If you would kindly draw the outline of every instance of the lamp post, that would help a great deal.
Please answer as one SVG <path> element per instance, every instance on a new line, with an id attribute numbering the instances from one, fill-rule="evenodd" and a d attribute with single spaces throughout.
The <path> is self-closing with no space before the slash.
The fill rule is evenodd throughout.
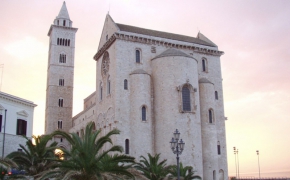
<path id="1" fill-rule="evenodd" d="M 238 153 L 238 149 L 235 148 L 237 147 L 233 147 L 234 152 L 235 156 L 235 160 L 236 170 L 236 177 L 239 178 L 239 162 Z"/>
<path id="2" fill-rule="evenodd" d="M 259 175 L 259 179 L 261 179 L 260 176 L 260 169 L 259 156 L 259 150 L 256 150 L 256 152 L 258 157 L 258 161 Z"/>
<path id="3" fill-rule="evenodd" d="M 176 131 L 173 133 L 174 137 L 173 135 L 171 142 L 170 140 L 171 148 L 174 154 L 176 154 L 177 164 L 177 168 L 178 180 L 180 180 L 180 176 L 179 163 L 179 156 L 182 152 L 184 149 L 185 144 L 181 138 L 179 142 L 180 133 L 177 128 Z"/>

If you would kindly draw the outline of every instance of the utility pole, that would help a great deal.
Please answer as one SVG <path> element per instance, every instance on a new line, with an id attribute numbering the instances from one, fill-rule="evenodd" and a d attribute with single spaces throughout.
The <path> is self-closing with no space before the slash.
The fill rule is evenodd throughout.
<path id="1" fill-rule="evenodd" d="M 259 155 L 259 150 L 256 151 L 258 157 L 258 161 L 259 175 L 259 179 L 261 179 L 260 174 L 260 168 Z"/>

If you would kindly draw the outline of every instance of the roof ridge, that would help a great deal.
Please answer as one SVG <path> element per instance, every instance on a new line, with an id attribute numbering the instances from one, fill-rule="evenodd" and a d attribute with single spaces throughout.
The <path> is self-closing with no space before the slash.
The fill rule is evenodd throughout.
<path id="1" fill-rule="evenodd" d="M 198 38 L 190 36 L 178 34 L 161 31 L 148 29 L 135 26 L 128 25 L 117 23 L 115 24 L 119 27 L 120 31 L 125 31 L 140 34 L 152 36 L 158 37 L 175 40 L 188 42 L 197 44 L 206 45 L 204 46 L 218 47 L 214 44 L 210 43 Z"/>

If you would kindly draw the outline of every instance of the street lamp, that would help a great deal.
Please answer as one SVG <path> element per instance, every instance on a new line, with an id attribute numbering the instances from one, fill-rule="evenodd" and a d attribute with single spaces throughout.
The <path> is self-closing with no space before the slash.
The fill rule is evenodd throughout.
<path id="1" fill-rule="evenodd" d="M 176 131 L 172 134 L 174 135 L 171 140 L 170 142 L 171 146 L 170 146 L 174 154 L 176 154 L 177 164 L 177 168 L 178 180 L 180 180 L 179 162 L 179 156 L 182 152 L 184 149 L 185 144 L 181 138 L 179 142 L 180 133 L 177 128 Z"/>
<path id="2" fill-rule="evenodd" d="M 240 178 L 239 175 L 239 162 L 238 153 L 238 149 L 235 148 L 237 147 L 233 147 L 234 152 L 235 156 L 235 160 L 236 170 L 236 177 L 239 178 Z M 236 156 L 237 158 L 237 163 L 236 160 Z"/>
<path id="3" fill-rule="evenodd" d="M 256 152 L 258 157 L 258 161 L 259 175 L 259 179 L 261 179 L 260 176 L 260 169 L 259 156 L 259 150 L 256 150 Z"/>

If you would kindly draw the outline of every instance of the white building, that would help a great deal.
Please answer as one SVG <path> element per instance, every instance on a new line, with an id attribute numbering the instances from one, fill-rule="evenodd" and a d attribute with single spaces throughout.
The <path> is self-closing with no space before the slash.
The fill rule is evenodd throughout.
<path id="1" fill-rule="evenodd" d="M 49 63 L 48 69 L 47 104 L 46 123 L 46 129 L 61 129 L 58 122 L 62 118 L 62 123 L 71 124 L 70 132 L 77 132 L 81 137 L 87 122 L 94 121 L 97 130 L 101 128 L 103 135 L 114 128 L 121 130 L 121 134 L 113 139 L 115 144 L 123 146 L 126 153 L 139 159 L 141 155 L 161 153 L 161 159 L 167 159 L 168 164 L 175 164 L 176 160 L 170 148 L 170 142 L 173 131 L 177 128 L 181 133 L 181 138 L 187 144 L 181 156 L 181 161 L 185 165 L 192 165 L 197 174 L 206 180 L 213 179 L 225 180 L 228 178 L 224 113 L 222 81 L 220 58 L 223 52 L 218 50 L 218 46 L 199 32 L 196 38 L 115 23 L 110 15 L 106 15 L 98 50 L 94 57 L 96 64 L 96 91 L 84 100 L 84 110 L 77 115 L 71 118 L 72 97 L 65 97 L 65 93 L 71 96 L 73 87 L 72 81 L 73 77 L 74 47 L 74 36 L 77 29 L 72 27 L 65 3 L 64 3 L 49 32 L 50 40 Z M 67 56 L 66 63 L 63 62 L 62 54 Z M 60 114 L 66 109 L 71 114 Z M 69 83 L 60 84 L 60 78 Z M 66 39 L 72 42 L 67 44 Z M 68 131 L 67 127 L 62 129 Z"/>
<path id="2" fill-rule="evenodd" d="M 31 138 L 32 134 L 33 122 L 33 117 L 34 109 L 37 105 L 32 102 L 12 95 L 0 91 L 0 146 L 1 158 L 3 151 L 3 139 L 4 141 L 4 157 L 11 152 L 16 151 L 20 149 L 19 144 L 25 145 L 26 139 L 21 136 L 23 135 Z M 4 138 L 4 131 L 5 133 L 5 141 Z M 5 116 L 6 113 L 6 118 Z"/>

